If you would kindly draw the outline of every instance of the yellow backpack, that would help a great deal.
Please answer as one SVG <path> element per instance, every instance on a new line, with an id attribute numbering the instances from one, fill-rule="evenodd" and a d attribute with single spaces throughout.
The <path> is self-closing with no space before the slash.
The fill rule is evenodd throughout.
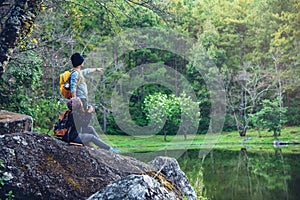
<path id="1" fill-rule="evenodd" d="M 79 73 L 79 79 L 76 85 L 76 87 L 77 87 L 81 80 L 81 76 L 79 71 L 75 69 L 72 69 L 68 70 L 60 74 L 59 80 L 60 88 L 60 92 L 65 98 L 70 99 L 72 96 L 70 88 L 70 78 L 72 73 L 76 71 Z"/>

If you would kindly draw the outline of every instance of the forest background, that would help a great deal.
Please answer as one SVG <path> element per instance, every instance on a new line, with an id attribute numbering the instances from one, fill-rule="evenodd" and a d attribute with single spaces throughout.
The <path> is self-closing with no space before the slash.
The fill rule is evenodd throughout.
<path id="1" fill-rule="evenodd" d="M 248 128 L 269 129 L 275 135 L 280 134 L 281 126 L 300 126 L 300 90 L 299 86 L 300 64 L 300 0 L 187 0 L 149 1 L 119 0 L 108 1 L 98 0 L 74 0 L 66 1 L 54 0 L 41 3 L 41 12 L 26 36 L 13 51 L 5 73 L 1 76 L 0 91 L 0 109 L 27 114 L 33 117 L 35 131 L 50 131 L 60 112 L 66 109 L 65 100 L 59 93 L 59 74 L 71 68 L 70 57 L 73 52 L 83 53 L 86 58 L 86 67 L 103 67 L 105 72 L 98 87 L 94 102 L 98 103 L 97 118 L 103 131 L 108 134 L 128 134 L 118 127 L 112 114 L 113 108 L 108 100 L 117 86 L 117 82 L 124 74 L 138 66 L 151 63 L 161 63 L 174 69 L 188 80 L 196 95 L 200 111 L 200 118 L 197 133 L 204 134 L 208 131 L 211 113 L 211 95 L 203 76 L 197 72 L 194 63 L 199 63 L 198 57 L 188 60 L 171 52 L 153 48 L 133 50 L 119 57 L 116 51 L 113 65 L 104 66 L 99 55 L 95 54 L 103 42 L 125 31 L 140 28 L 158 27 L 165 30 L 173 30 L 194 40 L 214 63 L 223 81 L 226 94 L 226 113 L 223 131 L 237 130 L 241 136 L 245 136 Z M 163 103 L 167 120 L 165 125 L 161 128 L 160 134 L 176 134 L 181 113 L 179 99 L 181 94 L 172 94 L 169 88 L 156 84 L 149 84 L 136 89 L 131 96 L 129 104 L 131 117 L 137 125 L 145 126 L 152 120 L 160 121 L 160 117 L 151 118 L 150 113 L 159 113 L 159 110 L 153 110 L 159 103 Z M 182 98 L 187 104 L 190 98 Z M 119 43 L 127 44 L 126 38 Z"/>

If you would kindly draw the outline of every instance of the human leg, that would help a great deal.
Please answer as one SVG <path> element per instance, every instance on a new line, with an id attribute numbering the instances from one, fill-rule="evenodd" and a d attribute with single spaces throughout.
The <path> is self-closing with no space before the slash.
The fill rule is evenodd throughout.
<path id="1" fill-rule="evenodd" d="M 82 128 L 81 132 L 84 133 L 92 134 L 93 135 L 99 138 L 100 140 L 99 136 L 95 130 L 93 126 L 88 126 L 84 128 Z"/>
<path id="2" fill-rule="evenodd" d="M 87 145 L 91 142 L 92 142 L 99 147 L 107 150 L 110 150 L 111 148 L 108 144 L 104 143 L 100 138 L 95 136 L 96 135 L 85 133 L 80 133 L 79 136 L 81 140 L 83 143 L 83 144 Z"/>

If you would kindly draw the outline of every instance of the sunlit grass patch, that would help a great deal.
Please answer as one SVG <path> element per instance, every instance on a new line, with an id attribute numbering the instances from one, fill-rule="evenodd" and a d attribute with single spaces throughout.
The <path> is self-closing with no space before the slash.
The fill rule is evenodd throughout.
<path id="1" fill-rule="evenodd" d="M 193 149 L 212 148 L 216 149 L 239 150 L 244 148 L 250 151 L 274 151 L 273 141 L 275 140 L 272 132 L 254 130 L 252 129 L 247 131 L 247 135 L 244 137 L 240 137 L 237 131 L 229 132 L 222 132 L 221 134 L 209 135 L 202 134 L 198 135 L 188 135 L 185 141 L 183 135 L 167 135 L 167 141 L 164 141 L 164 135 L 154 135 L 147 137 L 126 135 L 105 135 L 103 140 L 108 143 L 119 148 L 123 152 L 144 152 L 165 150 L 184 149 Z M 277 137 L 277 140 L 288 142 L 289 145 L 281 147 L 287 152 L 294 153 L 298 153 L 300 150 L 299 146 L 293 143 L 299 143 L 300 131 L 300 127 L 288 127 L 283 129 L 281 136 Z"/>

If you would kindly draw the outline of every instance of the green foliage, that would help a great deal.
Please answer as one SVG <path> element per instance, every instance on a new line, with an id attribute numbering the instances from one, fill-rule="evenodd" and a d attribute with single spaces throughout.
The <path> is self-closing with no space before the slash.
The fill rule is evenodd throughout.
<path id="1" fill-rule="evenodd" d="M 148 120 L 158 124 L 160 129 L 164 128 L 163 132 L 168 134 L 168 135 L 176 133 L 172 130 L 172 126 L 177 126 L 181 123 L 185 123 L 185 121 L 189 121 L 190 126 L 198 127 L 200 118 L 200 112 L 194 109 L 199 107 L 199 103 L 192 100 L 191 97 L 187 96 L 184 93 L 177 97 L 173 94 L 168 95 L 160 93 L 156 93 L 151 95 L 146 96 L 143 109 L 146 114 Z M 187 130 L 192 127 L 185 127 Z M 165 122 L 165 121 L 169 122 L 166 125 Z M 163 126 L 165 124 L 165 129 Z"/>
<path id="2" fill-rule="evenodd" d="M 0 109 L 2 109 L 15 112 L 24 113 L 26 109 L 31 103 L 29 99 L 34 96 L 42 94 L 41 85 L 42 71 L 42 65 L 41 67 L 42 59 L 33 52 L 26 52 L 20 56 L 17 60 L 10 62 L 8 68 L 5 73 L 1 78 L 0 89 L 1 100 L 0 105 Z"/>
<path id="3" fill-rule="evenodd" d="M 203 76 L 208 75 L 208 77 L 210 76 L 208 70 L 203 70 L 201 74 L 196 68 L 194 64 L 189 63 L 186 68 L 187 74 L 187 78 L 189 81 L 197 97 L 198 103 L 199 101 L 199 106 L 201 110 L 201 118 L 199 124 L 198 132 L 201 133 L 206 133 L 208 129 L 210 122 L 211 118 L 210 117 L 211 106 L 210 91 L 209 91 L 207 83 L 205 81 Z M 203 63 L 206 61 L 198 60 L 197 64 L 198 63 Z M 202 55 L 198 57 L 202 58 Z"/>
<path id="4" fill-rule="evenodd" d="M 287 119 L 287 125 L 292 126 L 296 126 L 300 124 L 300 96 L 298 95 L 297 95 L 292 98 L 291 99 L 288 103 L 289 103 L 288 108 L 286 113 Z"/>
<path id="5" fill-rule="evenodd" d="M 299 61 L 295 61 L 299 58 L 299 38 L 294 37 L 299 34 L 299 22 L 295 19 L 299 19 L 299 2 L 295 1 L 261 0 L 263 1 L 247 1 L 243 0 L 233 1 L 226 1 L 212 0 L 210 1 L 203 1 L 193 2 L 192 11 L 190 17 L 190 29 L 189 33 L 197 38 L 221 72 L 224 76 L 224 79 L 230 88 L 234 81 L 234 77 L 248 65 L 258 66 L 260 70 L 266 70 L 270 74 L 267 76 L 275 76 L 273 68 L 275 62 L 278 64 L 281 78 L 284 83 L 283 87 L 287 90 L 295 89 L 299 85 L 297 79 L 299 72 Z M 289 96 L 284 100 L 290 102 L 294 96 Z M 275 93 L 269 92 L 270 99 L 274 97 Z M 237 101 L 236 108 L 241 104 Z M 235 90 L 241 94 L 241 89 Z M 226 124 L 225 129 L 229 128 Z"/>
<path id="6" fill-rule="evenodd" d="M 65 103 L 55 99 L 47 98 L 49 99 L 43 98 L 39 98 L 32 102 L 30 108 L 28 105 L 28 115 L 32 116 L 34 123 L 34 131 L 40 131 L 44 132 L 45 131 L 49 132 L 53 127 L 54 123 L 58 120 L 59 115 L 65 110 L 67 110 L 67 107 Z"/>
<path id="7" fill-rule="evenodd" d="M 152 27 L 158 25 L 158 18 L 156 14 L 152 11 L 148 9 L 142 7 L 136 6 L 133 7 L 135 8 L 134 10 L 130 9 L 130 10 L 127 8 L 128 15 L 132 17 L 128 18 L 124 18 L 121 25 L 127 28 L 133 28 Z"/>
<path id="8" fill-rule="evenodd" d="M 23 90 L 26 89 L 30 89 L 32 90 L 38 87 L 40 83 L 39 82 L 42 75 L 42 59 L 32 51 L 27 51 L 29 52 L 26 52 L 16 60 L 9 63 L 8 68 L 5 73 L 1 78 L 3 79 L 4 83 L 1 84 L 1 90 L 2 88 L 4 94 L 4 90 L 10 93 L 18 92 Z"/>
<path id="9" fill-rule="evenodd" d="M 277 133 L 281 134 L 282 125 L 286 122 L 286 118 L 285 114 L 287 109 L 282 107 L 280 107 L 280 100 L 277 100 L 271 101 L 267 99 L 262 101 L 262 107 L 259 111 L 252 115 L 252 119 L 255 126 L 262 129 L 268 129 L 269 131 L 273 131 L 275 137 L 276 135 L 277 137 Z"/>
<path id="10" fill-rule="evenodd" d="M 33 118 L 34 124 L 34 130 L 37 131 L 43 129 L 48 130 L 52 129 L 53 122 L 57 120 L 59 114 L 62 110 L 66 108 L 65 104 L 60 102 L 56 99 L 49 97 L 47 98 L 42 95 L 44 91 L 43 86 L 42 59 L 33 52 L 29 51 L 22 54 L 18 60 L 10 62 L 9 67 L 6 72 L 1 78 L 0 91 L 1 96 L 0 109 L 23 114 L 29 115 Z"/>
<path id="11" fill-rule="evenodd" d="M 167 120 L 173 122 L 174 124 L 178 124 L 178 116 L 180 116 L 180 111 L 178 99 L 174 95 L 170 95 L 159 93 L 155 93 L 157 94 L 150 95 L 145 98 L 144 103 L 144 109 L 146 113 L 148 121 L 156 121 L 158 125 L 159 124 L 162 125 L 165 123 L 161 123 Z M 162 126 L 158 128 L 162 129 L 164 127 Z"/>
<path id="12" fill-rule="evenodd" d="M 285 97 L 283 103 L 289 107 L 286 114 L 290 125 L 299 124 L 299 117 L 296 111 L 298 107 L 297 100 L 297 92 L 299 72 L 299 6 L 299 1 L 289 0 L 284 1 L 276 0 L 238 0 L 234 1 L 218 0 L 189 1 L 185 0 L 149 1 L 139 5 L 139 1 L 126 1 L 116 0 L 110 1 L 74 0 L 72 1 L 45 1 L 45 12 L 41 13 L 39 18 L 34 26 L 34 30 L 29 38 L 21 42 L 20 48 L 15 49 L 7 71 L 1 78 L 0 89 L 0 108 L 20 113 L 31 114 L 34 118 L 36 127 L 45 129 L 60 109 L 58 102 L 60 97 L 57 88 L 57 78 L 59 73 L 70 67 L 70 52 L 83 52 L 88 59 L 92 60 L 87 67 L 105 67 L 105 76 L 99 89 L 99 99 L 108 104 L 112 91 L 118 86 L 117 81 L 127 72 L 142 64 L 160 63 L 171 67 L 187 78 L 196 94 L 201 110 L 201 118 L 199 124 L 199 133 L 206 133 L 210 123 L 211 95 L 204 80 L 204 75 L 213 81 L 208 69 L 201 74 L 194 68 L 193 64 L 201 64 L 203 68 L 207 67 L 206 60 L 196 55 L 196 63 L 188 63 L 186 58 L 181 58 L 173 53 L 153 48 L 133 50 L 124 55 L 119 55 L 117 50 L 125 47 L 129 49 L 134 45 L 125 38 L 120 38 L 118 46 L 112 48 L 108 51 L 113 52 L 114 62 L 108 66 L 101 62 L 100 54 L 89 57 L 93 51 L 101 46 L 103 41 L 112 37 L 125 30 L 147 27 L 160 27 L 166 30 L 173 29 L 194 39 L 197 47 L 199 43 L 218 70 L 219 74 L 223 77 L 226 84 L 238 94 L 243 92 L 241 87 L 233 87 L 235 83 L 235 77 L 249 65 L 268 72 L 268 77 L 274 77 L 274 62 L 278 68 Z M 147 95 L 165 91 L 161 87 L 152 85 L 148 87 L 143 87 L 133 92 L 129 105 L 132 118 L 136 124 L 143 126 L 147 124 L 149 120 L 143 110 L 143 102 Z M 107 129 L 109 133 L 118 134 L 124 133 L 118 128 L 111 114 L 107 114 Z M 168 120 L 169 125 L 168 132 L 174 132 L 179 120 L 174 117 L 183 114 L 179 112 Z M 224 130 L 232 130 L 234 115 L 228 112 L 226 118 Z M 156 42 L 167 47 L 173 44 L 167 44 L 164 38 L 155 38 Z M 146 78 L 160 77 L 163 73 L 157 72 Z M 276 95 L 274 91 L 268 91 L 271 100 Z M 97 115 L 100 122 L 104 122 L 102 113 Z M 241 102 L 237 101 L 234 106 L 238 108 Z M 174 80 L 178 77 L 167 77 Z M 154 38 L 144 38 L 149 41 Z M 110 105 L 105 105 L 111 109 Z"/>

